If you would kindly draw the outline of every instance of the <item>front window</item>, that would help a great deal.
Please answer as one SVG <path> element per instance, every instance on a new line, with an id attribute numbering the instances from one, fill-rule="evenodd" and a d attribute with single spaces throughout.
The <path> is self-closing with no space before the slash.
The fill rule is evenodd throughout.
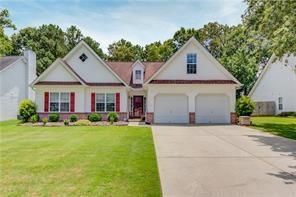
<path id="1" fill-rule="evenodd" d="M 135 79 L 137 80 L 141 80 L 141 70 L 136 70 L 135 73 Z"/>
<path id="2" fill-rule="evenodd" d="M 106 93 L 108 94 L 103 93 L 99 93 L 97 94 L 96 95 L 96 111 L 99 112 L 104 112 L 115 111 L 115 94 L 113 93 Z"/>
<path id="3" fill-rule="evenodd" d="M 50 95 L 50 111 L 53 112 L 69 112 L 70 104 L 70 97 L 69 93 L 61 92 L 63 93 L 55 92 L 51 92 Z"/>
<path id="4" fill-rule="evenodd" d="M 187 74 L 196 74 L 197 59 L 197 55 L 193 53 L 189 53 L 191 54 L 187 54 Z"/>
<path id="5" fill-rule="evenodd" d="M 283 110 L 283 99 L 284 98 L 280 97 L 278 99 L 278 108 L 279 110 Z"/>

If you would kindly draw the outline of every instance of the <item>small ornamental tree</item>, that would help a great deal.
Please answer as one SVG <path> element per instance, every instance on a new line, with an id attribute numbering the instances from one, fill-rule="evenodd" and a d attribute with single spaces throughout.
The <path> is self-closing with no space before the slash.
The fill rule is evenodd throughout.
<path id="1" fill-rule="evenodd" d="M 36 114 L 37 106 L 34 102 L 28 99 L 24 99 L 26 100 L 22 100 L 19 105 L 19 113 L 21 117 L 24 122 L 27 122 L 30 118 L 31 117 Z"/>
<path id="2" fill-rule="evenodd" d="M 237 98 L 236 107 L 236 111 L 239 117 L 240 116 L 249 116 L 253 113 L 253 109 L 254 110 L 256 105 L 255 102 L 253 102 L 250 98 L 246 96 L 243 96 L 238 99 Z"/>

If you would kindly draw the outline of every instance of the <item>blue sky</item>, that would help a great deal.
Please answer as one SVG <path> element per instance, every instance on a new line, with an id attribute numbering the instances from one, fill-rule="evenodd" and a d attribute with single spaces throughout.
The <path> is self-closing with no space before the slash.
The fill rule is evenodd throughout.
<path id="1" fill-rule="evenodd" d="M 175 31 L 182 27 L 191 27 L 198 28 L 210 22 L 216 21 L 223 24 L 234 25 L 240 23 L 242 15 L 246 7 L 245 3 L 241 0 L 188 0 L 178 1 L 174 0 L 148 1 L 119 1 L 71 0 L 62 0 L 58 1 L 50 0 L 0 0 L 0 8 L 7 8 L 10 12 L 11 18 L 16 25 L 18 29 L 29 26 L 38 26 L 51 23 L 59 25 L 64 30 L 71 25 L 75 25 L 82 30 L 83 34 L 92 37 L 100 43 L 105 52 L 108 45 L 122 38 L 126 39 L 136 44 L 144 45 L 158 40 L 162 41 L 172 37 Z M 6 33 L 13 34 L 12 30 Z"/>

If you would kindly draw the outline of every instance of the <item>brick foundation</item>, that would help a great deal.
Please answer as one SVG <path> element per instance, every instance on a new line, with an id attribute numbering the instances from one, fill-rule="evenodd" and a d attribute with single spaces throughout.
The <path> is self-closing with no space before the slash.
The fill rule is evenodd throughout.
<path id="1" fill-rule="evenodd" d="M 189 123 L 191 124 L 195 124 L 195 112 L 189 112 Z"/>
<path id="2" fill-rule="evenodd" d="M 66 119 L 69 119 L 69 116 L 73 114 L 77 115 L 78 117 L 78 119 L 87 119 L 88 117 L 88 115 L 92 114 L 90 113 L 86 113 L 76 112 L 78 113 L 73 112 L 71 113 L 58 113 L 60 116 L 60 121 L 62 121 Z M 127 113 L 125 112 L 117 112 L 120 121 L 127 121 L 128 117 L 127 119 Z M 48 115 L 54 112 L 48 112 L 50 113 L 45 112 L 42 112 L 38 113 L 38 114 L 40 118 L 41 119 L 45 117 L 48 118 Z M 107 121 L 107 119 L 108 113 L 97 113 L 102 115 L 102 119 L 103 121 Z"/>
<path id="3" fill-rule="evenodd" d="M 146 123 L 150 124 L 154 123 L 154 113 L 152 112 L 147 112 L 146 114 L 146 118 L 145 119 Z"/>
<path id="4" fill-rule="evenodd" d="M 236 112 L 231 112 L 230 115 L 231 124 L 237 124 L 238 120 L 237 121 L 237 116 Z"/>

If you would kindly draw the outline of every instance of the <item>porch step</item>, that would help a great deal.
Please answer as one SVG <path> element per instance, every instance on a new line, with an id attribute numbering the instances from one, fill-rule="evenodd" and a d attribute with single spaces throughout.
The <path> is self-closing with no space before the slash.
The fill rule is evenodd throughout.
<path id="1" fill-rule="evenodd" d="M 141 118 L 132 118 L 127 120 L 129 121 L 127 122 L 141 122 L 142 121 Z"/>

